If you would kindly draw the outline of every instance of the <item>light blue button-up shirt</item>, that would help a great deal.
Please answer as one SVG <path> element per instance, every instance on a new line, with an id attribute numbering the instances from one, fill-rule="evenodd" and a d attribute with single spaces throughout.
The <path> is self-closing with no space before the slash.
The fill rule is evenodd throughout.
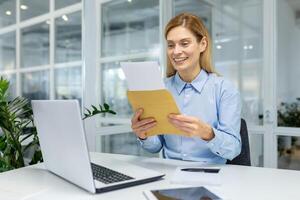
<path id="1" fill-rule="evenodd" d="M 241 114 L 241 106 L 240 95 L 236 88 L 228 81 L 220 77 L 213 73 L 208 73 L 202 69 L 198 75 L 191 83 L 187 83 L 182 80 L 178 74 L 167 79 L 165 83 L 167 88 L 172 94 L 181 113 L 188 116 L 194 116 L 207 123 L 212 126 L 215 137 L 208 142 L 197 137 L 189 137 L 172 134 L 167 134 L 149 137 L 144 140 L 140 140 L 142 147 L 148 151 L 154 153 L 158 152 L 163 148 L 163 156 L 167 158 L 202 162 L 207 163 L 226 163 L 227 158 L 231 160 L 239 154 L 241 150 L 240 128 Z"/>

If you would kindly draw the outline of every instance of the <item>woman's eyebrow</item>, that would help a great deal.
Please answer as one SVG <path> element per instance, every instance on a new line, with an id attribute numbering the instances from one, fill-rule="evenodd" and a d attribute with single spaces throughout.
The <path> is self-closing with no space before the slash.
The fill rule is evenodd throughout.
<path id="1" fill-rule="evenodd" d="M 182 41 L 186 41 L 184 40 L 190 41 L 193 39 L 189 38 L 183 38 L 177 41 L 180 41 L 178 42 Z M 172 40 L 167 40 L 167 42 L 177 42 L 173 40 Z"/>
<path id="2" fill-rule="evenodd" d="M 184 38 L 179 41 L 185 41 L 185 40 L 189 41 L 193 39 L 190 38 Z"/>

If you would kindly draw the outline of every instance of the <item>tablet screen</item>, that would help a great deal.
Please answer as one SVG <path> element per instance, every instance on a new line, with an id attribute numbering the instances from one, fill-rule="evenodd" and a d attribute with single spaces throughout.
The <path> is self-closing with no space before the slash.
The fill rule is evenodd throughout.
<path id="1" fill-rule="evenodd" d="M 204 187 L 191 187 L 189 188 L 179 188 L 173 189 L 157 190 L 153 190 L 151 191 L 154 196 L 159 200 L 220 200 L 221 198 L 216 195 L 208 190 Z"/>

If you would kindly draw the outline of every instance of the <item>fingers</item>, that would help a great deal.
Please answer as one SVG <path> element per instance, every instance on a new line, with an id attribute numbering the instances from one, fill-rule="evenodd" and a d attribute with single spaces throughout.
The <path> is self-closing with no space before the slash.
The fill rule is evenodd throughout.
<path id="1" fill-rule="evenodd" d="M 144 109 L 141 108 L 137 109 L 137 110 L 134 114 L 131 121 L 133 123 L 135 123 L 139 121 L 139 119 L 143 112 L 143 110 Z"/>
<path id="2" fill-rule="evenodd" d="M 148 131 L 154 127 L 155 125 L 156 127 L 157 122 L 155 121 L 148 123 L 141 126 L 136 127 L 132 127 L 133 132 L 140 138 L 145 139 L 147 136 L 147 131 Z"/>
<path id="3" fill-rule="evenodd" d="M 183 122 L 187 122 L 194 123 L 199 121 L 199 119 L 195 117 L 188 116 L 179 114 L 169 114 L 168 117 L 170 119 L 178 120 Z"/>
<path id="4" fill-rule="evenodd" d="M 154 118 L 148 118 L 141 120 L 140 121 L 140 116 L 141 116 L 143 112 L 143 108 L 142 110 L 141 108 L 137 110 L 132 118 L 131 123 L 132 121 L 132 123 L 131 127 L 134 133 L 139 137 L 143 139 L 147 137 L 147 131 L 148 131 L 155 126 L 156 126 L 157 123 Z"/>
<path id="5" fill-rule="evenodd" d="M 197 130 L 197 124 L 184 122 L 178 120 L 170 119 L 169 118 L 169 122 L 172 124 L 178 129 L 186 133 L 190 134 L 194 134 Z"/>
<path id="6" fill-rule="evenodd" d="M 133 129 L 134 131 L 134 132 L 142 134 L 144 134 L 148 131 L 155 126 L 156 126 L 157 123 L 156 122 L 152 122 L 152 123 L 147 124 L 143 126 L 137 127 L 139 128 L 135 128 Z"/>
<path id="7" fill-rule="evenodd" d="M 192 129 L 197 129 L 197 125 L 199 122 L 199 120 L 197 118 L 183 115 L 177 114 L 170 114 L 168 117 L 169 122 L 178 127 L 184 127 Z"/>
<path id="8" fill-rule="evenodd" d="M 197 128 L 197 124 L 193 123 L 178 121 L 180 120 L 169 119 L 169 122 L 178 127 L 187 128 L 191 129 L 192 130 L 198 129 Z"/>
<path id="9" fill-rule="evenodd" d="M 141 120 L 134 123 L 132 123 L 132 129 L 136 129 L 150 123 L 155 122 L 155 119 L 153 118 L 148 118 Z"/>
<path id="10" fill-rule="evenodd" d="M 213 130 L 211 126 L 207 124 L 204 123 L 196 118 L 198 120 L 194 121 L 194 118 L 194 117 L 181 116 L 177 115 L 177 116 L 174 117 L 174 116 L 169 117 L 169 122 L 173 125 L 178 129 L 184 132 L 187 136 L 194 137 L 199 137 L 203 139 L 204 140 L 211 140 L 214 136 Z"/>
<path id="11" fill-rule="evenodd" d="M 184 115 L 176 114 L 170 114 L 168 117 L 169 122 L 175 126 L 178 129 L 184 132 L 187 136 L 191 136 L 198 135 L 200 131 L 201 123 L 199 119 L 198 118 Z"/>

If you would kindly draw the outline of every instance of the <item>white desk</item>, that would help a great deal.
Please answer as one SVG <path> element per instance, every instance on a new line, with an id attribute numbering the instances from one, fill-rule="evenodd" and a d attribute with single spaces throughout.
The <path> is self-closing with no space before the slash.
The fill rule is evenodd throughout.
<path id="1" fill-rule="evenodd" d="M 180 185 L 169 184 L 169 179 L 177 166 L 185 166 L 187 162 L 172 160 L 168 160 L 156 158 L 150 158 L 112 154 L 105 154 L 113 158 L 127 161 L 134 164 L 150 168 L 165 173 L 166 175 L 163 180 L 101 194 L 91 194 L 80 188 L 44 170 L 42 164 L 27 167 L 3 173 L 0 174 L 0 200 L 14 200 L 18 199 L 27 200 L 80 200 L 94 200 L 99 199 L 103 200 L 107 199 L 112 200 L 122 200 L 126 199 L 131 200 L 144 200 L 142 190 L 175 187 L 180 187 Z M 289 200 L 300 199 L 300 171 L 282 170 L 266 168 L 247 167 L 241 166 L 225 165 L 221 167 L 223 172 L 221 176 L 223 184 L 220 186 L 205 186 L 218 195 L 234 200 L 259 199 L 267 200 L 268 199 L 285 199 Z M 97 157 L 97 153 L 92 153 L 92 157 Z"/>

